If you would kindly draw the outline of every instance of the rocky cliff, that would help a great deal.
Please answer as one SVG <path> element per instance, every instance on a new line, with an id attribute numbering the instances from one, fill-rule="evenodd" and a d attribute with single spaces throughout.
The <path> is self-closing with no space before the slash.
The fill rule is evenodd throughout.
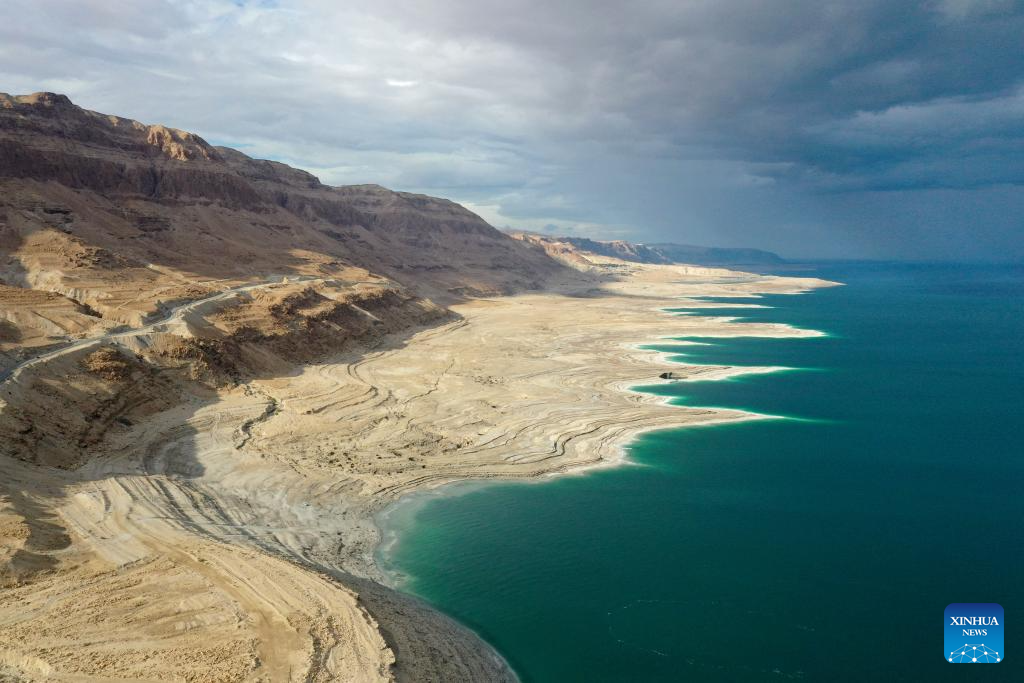
<path id="1" fill-rule="evenodd" d="M 585 261 L 587 253 L 638 263 L 661 264 L 686 264 L 716 266 L 768 266 L 786 263 L 778 254 L 758 249 L 710 247 L 665 243 L 640 244 L 621 240 L 602 241 L 576 237 L 556 237 L 524 232 L 512 232 L 513 236 L 521 240 L 544 248 L 548 253 L 569 263 Z"/>
<path id="2" fill-rule="evenodd" d="M 81 451 L 96 446 L 106 429 L 131 420 L 144 400 L 95 404 L 105 385 L 116 395 L 125 391 L 124 381 L 83 373 L 82 366 L 55 358 L 64 373 L 47 385 L 49 369 L 40 363 L 6 377 L 28 361 L 83 339 L 97 339 L 131 351 L 143 363 L 214 388 L 275 372 L 446 317 L 443 305 L 468 297 L 510 293 L 577 275 L 536 246 L 506 236 L 463 207 L 447 200 L 393 191 L 374 185 L 330 188 L 304 171 L 211 145 L 196 134 L 84 110 L 60 94 L 38 93 L 26 96 L 0 95 L 0 373 L 9 385 L 18 380 L 23 391 L 8 393 L 0 425 L 15 430 L 3 450 L 28 460 L 70 465 L 81 461 Z M 123 336 L 186 305 L 209 299 L 208 305 L 188 308 L 174 324 Z M 83 436 L 83 427 L 72 424 L 100 410 L 110 414 Z M 68 429 L 39 430 L 55 412 L 70 420 Z M 268 287 L 223 299 L 218 292 L 263 283 Z M 78 360 L 97 346 L 68 350 Z M 26 424 L 36 424 L 38 434 L 21 433 Z"/>
<path id="3" fill-rule="evenodd" d="M 448 200 L 392 191 L 375 185 L 329 188 L 312 175 L 276 162 L 253 159 L 232 149 L 212 146 L 195 134 L 83 110 L 61 95 L 39 93 L 27 96 L 0 95 L 0 248 L 6 261 L 0 265 L 5 283 L 59 292 L 86 301 L 101 314 L 106 310 L 125 316 L 145 308 L 146 301 L 126 301 L 114 291 L 112 272 L 137 295 L 161 288 L 177 297 L 174 286 L 190 281 L 242 278 L 269 273 L 332 275 L 352 266 L 382 275 L 443 303 L 467 296 L 496 294 L 538 287 L 563 269 L 539 250 L 509 238 L 466 209 Z"/>
<path id="4" fill-rule="evenodd" d="M 315 562 L 282 524 L 281 538 L 238 537 L 223 530 L 245 527 L 235 516 L 308 509 L 308 502 L 283 498 L 261 509 L 254 500 L 286 490 L 284 476 L 301 489 L 308 481 L 294 464 L 249 452 L 254 430 L 279 412 L 279 401 L 262 389 L 310 364 L 400 346 L 411 335 L 456 319 L 446 305 L 474 297 L 506 294 L 583 277 L 535 246 L 510 238 L 454 202 L 374 186 L 330 187 L 304 171 L 209 144 L 196 134 L 83 110 L 61 95 L 41 93 L 27 96 L 0 95 L 0 583 L 1 588 L 0 680 L 35 680 L 59 670 L 102 672 L 104 678 L 200 680 L 514 680 L 505 663 L 473 633 L 408 596 L 339 572 L 336 552 Z M 268 473 L 269 484 L 239 486 L 231 501 L 207 490 L 197 452 L 210 450 L 213 463 Z M 24 653 L 24 644 L 38 640 L 37 625 L 69 646 L 42 658 Z M 122 504 L 146 520 L 147 529 L 102 529 Z M 335 473 L 324 481 L 334 500 L 352 498 L 357 485 Z M 205 473 L 210 486 L 231 487 L 240 482 Z M 49 595 L 43 611 L 28 606 Z"/>

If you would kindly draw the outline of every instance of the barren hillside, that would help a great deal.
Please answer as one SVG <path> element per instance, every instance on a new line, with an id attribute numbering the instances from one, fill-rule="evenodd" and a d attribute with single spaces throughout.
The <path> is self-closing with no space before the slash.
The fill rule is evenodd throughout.
<path id="1" fill-rule="evenodd" d="M 714 266 L 738 266 L 763 268 L 785 264 L 784 260 L 775 253 L 751 248 L 735 248 L 705 247 L 672 243 L 659 243 L 645 244 L 619 240 L 595 240 L 581 237 L 551 236 L 530 232 L 517 231 L 509 233 L 514 237 L 530 244 L 539 246 L 556 258 L 573 264 L 587 260 L 588 254 L 638 263 L 659 264 L 684 264 Z"/>
<path id="2" fill-rule="evenodd" d="M 649 428 L 750 419 L 743 411 L 676 406 L 624 389 L 665 372 L 665 362 L 635 345 L 675 331 L 699 335 L 807 336 L 813 331 L 662 313 L 682 297 L 800 291 L 829 283 L 687 266 L 649 265 L 584 252 L 575 245 L 512 239 L 453 202 L 366 186 L 331 188 L 303 171 L 210 145 L 194 134 L 81 110 L 62 96 L 42 93 L 23 97 L 0 96 L 0 680 L 514 682 L 515 676 L 498 654 L 470 630 L 390 585 L 374 558 L 382 539 L 376 517 L 403 495 L 467 479 L 528 478 L 618 462 L 623 440 Z M 729 377 L 735 367 L 673 365 L 673 375 Z"/>
<path id="3" fill-rule="evenodd" d="M 244 279 L 269 274 L 345 275 L 353 268 L 372 271 L 444 303 L 466 296 L 536 288 L 561 269 L 536 249 L 509 238 L 466 209 L 447 200 L 391 191 L 372 185 L 332 188 L 322 184 L 312 175 L 276 162 L 252 159 L 235 150 L 213 147 L 194 134 L 83 110 L 61 95 L 39 93 L 16 97 L 0 94 L 0 247 L 5 257 L 1 272 L 5 283 L 59 292 L 120 321 L 132 321 L 152 311 L 158 301 L 195 296 L 195 282 Z"/>
<path id="4" fill-rule="evenodd" d="M 146 488 L 128 494 L 133 508 L 150 504 L 157 516 L 187 509 L 167 489 L 202 473 L 193 455 L 164 453 L 161 447 L 193 432 L 184 427 L 194 415 L 228 395 L 249 396 L 266 406 L 232 424 L 228 459 L 238 459 L 254 428 L 278 412 L 276 400 L 261 396 L 252 380 L 288 376 L 309 361 L 393 346 L 418 331 L 456 318 L 445 306 L 468 298 L 512 293 L 582 277 L 533 246 L 510 238 L 454 202 L 374 186 L 328 187 L 306 172 L 211 145 L 195 134 L 83 110 L 61 95 L 39 93 L 26 96 L 0 95 L 0 582 L 10 590 L 0 604 L 0 679 L 50 675 L 51 664 L 23 655 L 15 645 L 47 611 L 24 607 L 37 598 L 81 604 L 82 619 L 117 623 L 109 641 L 120 653 L 109 659 L 104 640 L 94 648 L 76 640 L 92 633 L 68 611 L 59 617 L 60 631 L 75 644 L 58 658 L 66 670 L 103 672 L 104 676 L 148 678 L 147 661 L 175 680 L 237 680 L 241 677 L 326 680 L 341 669 L 358 681 L 414 675 L 431 678 L 504 676 L 504 664 L 468 631 L 411 600 L 375 584 L 356 594 L 316 573 L 259 555 L 237 553 L 203 533 L 183 535 L 180 521 L 155 536 L 122 530 L 110 556 L 97 545 L 96 528 L 74 528 L 79 516 L 58 513 L 86 489 L 123 489 L 126 473 L 143 474 Z M 165 604 L 145 586 L 153 580 L 203 596 L 195 606 Z M 231 588 L 239 580 L 263 581 L 272 573 L 281 580 L 275 587 L 246 594 Z M 137 600 L 151 613 L 113 613 L 110 601 Z M 291 605 L 285 623 L 276 623 L 265 601 Z M 411 640 L 410 625 L 435 633 L 436 641 Z M 72 586 L 92 586 L 95 601 L 82 604 Z M 231 578 L 209 568 L 216 557 L 233 567 Z M 158 625 L 138 630 L 157 615 L 171 620 L 170 632 Z M 402 649 L 404 666 L 396 669 L 391 652 Z"/>

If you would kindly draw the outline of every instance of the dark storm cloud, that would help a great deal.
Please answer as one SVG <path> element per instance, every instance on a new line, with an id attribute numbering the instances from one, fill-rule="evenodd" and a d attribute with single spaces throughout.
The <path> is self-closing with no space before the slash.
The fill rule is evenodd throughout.
<path id="1" fill-rule="evenodd" d="M 215 140 L 306 167 L 332 182 L 373 182 L 456 197 L 500 224 L 622 237 L 755 245 L 800 254 L 924 257 L 1024 257 L 1021 219 L 1024 197 L 1024 5 L 1000 0 L 950 0 L 930 2 L 662 1 L 619 3 L 520 0 L 331 2 L 311 0 L 268 2 L 140 2 L 117 6 L 101 0 L 9 0 L 0 9 L 0 90 L 62 90 L 87 107 L 193 129 Z"/>

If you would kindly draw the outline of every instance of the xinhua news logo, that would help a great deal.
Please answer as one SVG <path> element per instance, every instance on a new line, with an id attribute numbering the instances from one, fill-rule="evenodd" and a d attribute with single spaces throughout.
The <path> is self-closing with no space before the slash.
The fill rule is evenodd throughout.
<path id="1" fill-rule="evenodd" d="M 1004 612 L 1002 607 L 995 603 L 952 603 L 946 607 L 944 615 L 944 658 L 950 663 L 1000 663 L 1004 657 Z"/>

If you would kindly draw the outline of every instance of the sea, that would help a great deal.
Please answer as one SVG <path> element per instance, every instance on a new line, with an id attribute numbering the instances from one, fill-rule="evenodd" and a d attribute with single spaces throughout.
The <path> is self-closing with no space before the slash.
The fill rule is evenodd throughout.
<path id="1" fill-rule="evenodd" d="M 379 557 L 398 585 L 471 627 L 505 657 L 523 682 L 752 681 L 1023 681 L 1024 670 L 1024 266 L 867 263 L 824 263 L 799 272 L 845 284 L 804 294 L 704 300 L 711 308 L 669 310 L 676 315 L 740 316 L 740 320 L 778 322 L 826 333 L 816 338 L 665 338 L 648 345 L 684 363 L 783 367 L 787 370 L 720 381 L 677 382 L 637 388 L 681 405 L 738 408 L 774 417 L 753 422 L 651 431 L 627 445 L 627 465 L 535 482 L 456 486 L 399 504 L 386 519 L 395 536 Z M 1005 609 L 1007 659 L 974 672 L 947 661 L 943 644 L 944 610 L 949 603 L 998 603 Z M 715 308 L 725 303 L 756 303 L 760 308 Z"/>

